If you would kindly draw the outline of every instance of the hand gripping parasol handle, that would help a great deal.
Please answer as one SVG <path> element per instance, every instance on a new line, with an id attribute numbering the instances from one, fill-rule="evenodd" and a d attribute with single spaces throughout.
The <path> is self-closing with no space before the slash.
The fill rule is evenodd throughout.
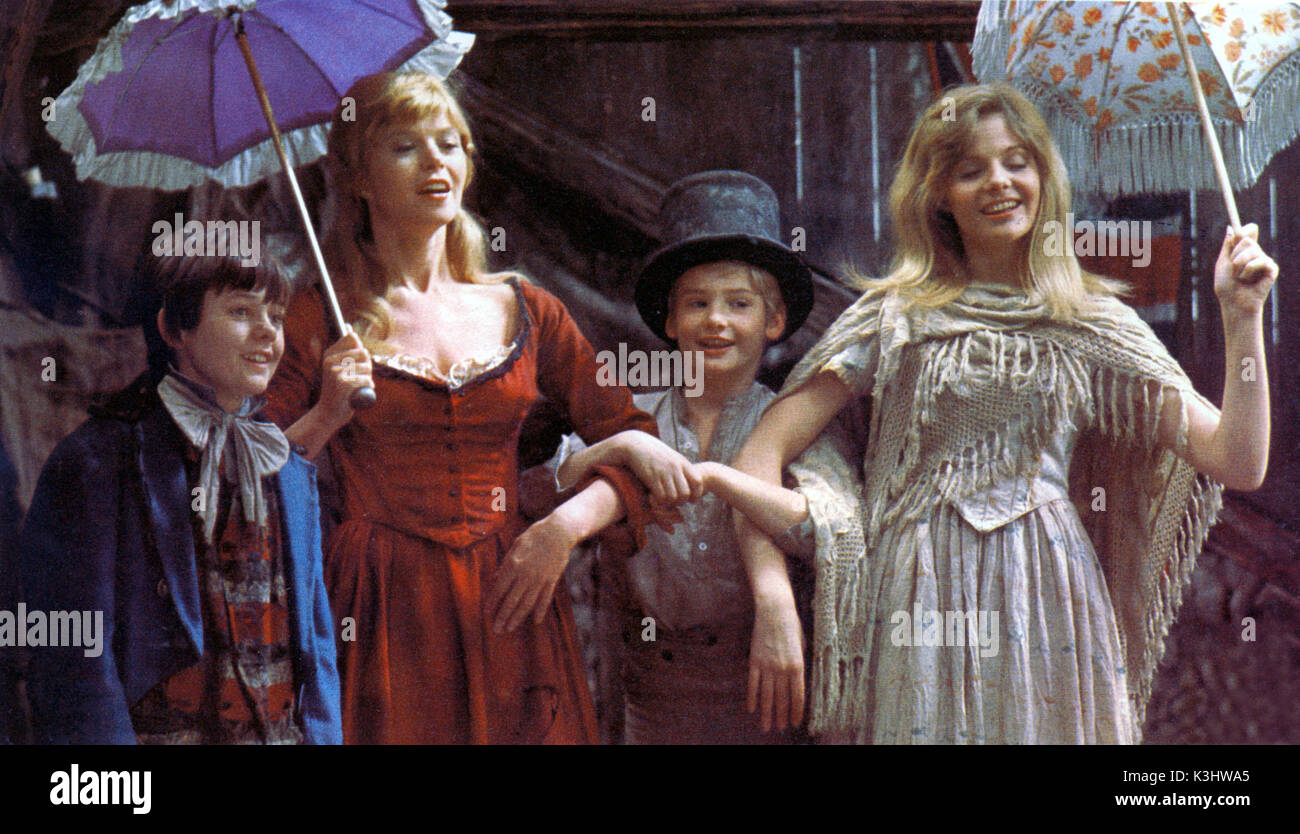
<path id="1" fill-rule="evenodd" d="M 1166 3 L 1166 9 L 1173 27 L 1192 86 L 1205 137 L 1210 150 L 1216 174 L 1234 232 L 1240 232 L 1242 226 L 1220 146 L 1212 124 L 1197 70 L 1182 26 L 1180 9 L 1175 7 L 1182 4 Z"/>
<path id="2" fill-rule="evenodd" d="M 376 393 L 372 387 L 365 386 L 353 391 L 349 398 L 349 406 L 355 410 L 364 410 L 373 406 L 377 401 Z"/>
<path id="3" fill-rule="evenodd" d="M 345 320 L 335 292 L 303 197 L 292 166 L 287 156 L 273 114 L 271 106 L 245 34 L 242 17 L 236 19 L 236 39 L 243 56 L 273 140 L 273 144 L 288 181 L 301 217 L 335 323 L 341 336 L 352 331 Z M 363 410 L 375 405 L 376 397 L 373 388 L 367 386 L 353 391 L 349 398 L 349 405 L 355 410 Z"/>

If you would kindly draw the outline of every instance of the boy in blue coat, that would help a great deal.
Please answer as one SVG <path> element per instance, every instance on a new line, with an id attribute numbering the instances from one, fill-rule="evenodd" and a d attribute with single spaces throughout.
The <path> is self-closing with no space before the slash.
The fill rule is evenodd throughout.
<path id="1" fill-rule="evenodd" d="M 283 315 L 290 285 L 266 266 L 243 267 L 235 257 L 162 258 L 157 277 L 164 298 L 157 325 L 175 360 L 163 373 L 148 373 L 92 412 L 92 417 L 58 445 L 44 467 L 24 525 L 21 542 L 22 582 L 30 700 L 38 743 L 342 743 L 332 618 L 323 583 L 315 473 L 272 423 L 257 418 L 264 391 L 283 352 Z"/>

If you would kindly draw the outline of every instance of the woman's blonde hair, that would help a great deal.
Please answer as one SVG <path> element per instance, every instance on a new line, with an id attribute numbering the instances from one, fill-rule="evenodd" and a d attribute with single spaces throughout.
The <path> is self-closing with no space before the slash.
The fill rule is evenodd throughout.
<path id="1" fill-rule="evenodd" d="M 467 159 L 466 189 L 473 178 L 473 141 L 465 116 L 449 89 L 435 76 L 414 72 L 389 72 L 361 77 L 351 86 L 336 108 L 328 141 L 326 173 L 334 206 L 321 243 L 345 316 L 370 347 L 382 346 L 390 327 L 390 292 L 401 284 L 402 276 L 389 274 L 375 250 L 368 204 L 359 192 L 366 170 L 366 154 L 376 146 L 384 129 L 445 115 L 458 134 Z M 462 206 L 446 229 L 446 258 L 453 278 L 467 283 L 498 283 L 513 274 L 488 272 L 485 237 L 482 227 Z"/>
<path id="2" fill-rule="evenodd" d="M 890 286 L 910 297 L 911 303 L 927 306 L 942 306 L 958 297 L 970 279 L 965 262 L 965 249 L 955 218 L 941 207 L 957 165 L 970 149 L 979 119 L 1001 114 L 1009 131 L 1025 144 L 1040 176 L 1039 206 L 1031 234 L 1022 243 L 1021 273 L 1014 278 L 1026 291 L 1031 302 L 1044 304 L 1054 319 L 1070 319 L 1089 306 L 1089 294 L 1113 294 L 1124 291 L 1123 284 L 1083 271 L 1072 251 L 1050 254 L 1047 239 L 1055 220 L 1058 236 L 1065 228 L 1071 200 L 1068 175 L 1048 129 L 1037 109 L 1020 93 L 1009 85 L 998 83 L 955 87 L 945 92 L 924 111 L 915 124 L 889 193 L 889 204 L 897 248 L 889 271 L 883 279 L 873 280 L 851 270 L 850 275 L 859 286 Z"/>

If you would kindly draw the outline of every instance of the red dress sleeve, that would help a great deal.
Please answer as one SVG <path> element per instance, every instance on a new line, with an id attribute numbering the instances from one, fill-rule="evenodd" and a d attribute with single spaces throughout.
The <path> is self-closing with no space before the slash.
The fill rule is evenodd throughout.
<path id="1" fill-rule="evenodd" d="M 636 429 L 658 437 L 657 424 L 652 417 L 636 408 L 630 392 L 622 386 L 599 384 L 597 374 L 599 367 L 595 352 L 561 302 L 545 290 L 523 283 L 522 288 L 538 331 L 538 388 L 564 410 L 577 434 L 590 446 L 620 431 Z M 621 467 L 596 466 L 579 488 L 598 477 L 606 478 L 619 495 L 627 515 L 627 523 L 612 529 L 606 539 L 622 540 L 621 551 L 631 544 L 627 539 L 630 533 L 637 550 L 645 544 L 645 525 L 651 522 L 669 525 L 681 517 L 674 511 L 652 510 L 647 491 L 636 476 Z"/>
<path id="2" fill-rule="evenodd" d="M 263 412 L 282 429 L 286 429 L 303 416 L 317 400 L 320 392 L 320 367 L 325 347 L 329 344 L 324 308 L 320 294 L 313 286 L 298 291 L 290 302 L 284 326 L 285 350 L 277 369 L 267 389 L 267 402 Z"/>
<path id="3" fill-rule="evenodd" d="M 657 426 L 653 418 L 636 408 L 630 392 L 622 386 L 599 384 L 597 376 L 599 366 L 595 352 L 560 301 L 544 290 L 525 283 L 522 288 L 537 328 L 538 348 L 538 385 L 540 390 L 559 405 L 567 414 L 576 433 L 590 446 L 622 430 L 637 429 L 657 436 Z"/>

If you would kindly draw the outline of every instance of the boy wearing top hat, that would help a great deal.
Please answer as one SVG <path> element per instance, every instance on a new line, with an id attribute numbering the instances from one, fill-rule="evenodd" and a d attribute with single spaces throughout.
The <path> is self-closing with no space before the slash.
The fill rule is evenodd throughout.
<path id="1" fill-rule="evenodd" d="M 738 171 L 713 171 L 688 176 L 668 189 L 660 209 L 662 246 L 641 267 L 635 301 L 649 329 L 682 351 L 695 351 L 703 367 L 703 388 L 690 391 L 680 383 L 665 391 L 636 396 L 636 405 L 656 418 L 661 440 L 689 459 L 707 494 L 680 509 L 684 520 L 669 531 L 646 525 L 642 546 L 616 572 L 622 598 L 626 743 L 777 743 L 791 739 L 784 720 L 753 714 L 760 701 L 766 712 L 785 699 L 785 716 L 803 712 L 803 661 L 799 625 L 788 578 L 775 594 L 766 592 L 742 563 L 732 519 L 733 505 L 790 551 L 811 552 L 807 505 L 802 495 L 743 475 L 726 466 L 751 432 L 774 393 L 754 380 L 767 346 L 786 339 L 804 322 L 814 302 L 811 273 L 798 256 L 779 240 L 778 200 L 770 187 L 756 177 Z M 594 465 L 618 464 L 637 454 L 638 444 L 661 442 L 641 433 L 628 431 L 585 449 L 576 438 L 567 438 L 560 452 L 556 481 L 561 490 L 578 481 Z"/>
<path id="2" fill-rule="evenodd" d="M 149 372 L 106 403 L 55 448 L 43 470 L 22 532 L 22 588 L 28 611 L 92 613 L 102 621 L 100 646 L 29 647 L 29 693 L 38 743 L 342 743 L 332 618 L 323 582 L 315 468 L 297 454 L 275 425 L 256 416 L 281 354 L 287 279 L 264 265 L 244 268 L 235 257 L 164 258 L 158 271 L 164 302 L 156 321 L 175 363 Z"/>

